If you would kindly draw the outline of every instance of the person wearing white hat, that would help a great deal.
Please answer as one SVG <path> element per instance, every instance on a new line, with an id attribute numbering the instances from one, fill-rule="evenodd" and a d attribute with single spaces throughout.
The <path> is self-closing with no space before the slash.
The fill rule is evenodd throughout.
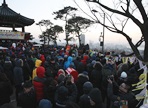
<path id="1" fill-rule="evenodd" d="M 122 78 L 127 78 L 127 73 L 123 71 L 120 76 Z"/>
<path id="2" fill-rule="evenodd" d="M 127 74 L 124 70 L 122 73 L 121 71 L 121 74 L 117 81 L 118 85 L 123 84 L 121 83 L 126 83 L 127 82 L 127 78 L 128 78 Z"/>

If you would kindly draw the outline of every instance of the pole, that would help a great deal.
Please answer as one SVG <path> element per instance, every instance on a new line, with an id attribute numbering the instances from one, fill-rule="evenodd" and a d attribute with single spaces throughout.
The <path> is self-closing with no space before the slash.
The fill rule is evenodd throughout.
<path id="1" fill-rule="evenodd" d="M 104 55 L 104 37 L 105 27 L 103 26 L 103 33 L 102 37 L 103 39 L 102 52 Z M 104 15 L 103 19 L 104 17 L 103 21 L 103 25 L 106 25 L 105 24 L 105 14 L 104 12 Z"/>

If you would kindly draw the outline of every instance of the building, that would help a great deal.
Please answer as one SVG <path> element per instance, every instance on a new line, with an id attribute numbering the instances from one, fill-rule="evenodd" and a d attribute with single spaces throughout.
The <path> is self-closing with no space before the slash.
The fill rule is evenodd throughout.
<path id="1" fill-rule="evenodd" d="M 30 33 L 25 32 L 25 26 L 29 26 L 33 24 L 35 22 L 34 19 L 31 19 L 21 15 L 22 14 L 17 13 L 10 8 L 7 6 L 9 5 L 7 5 L 5 0 L 3 0 L 3 2 L 1 6 L 0 7 L 0 27 L 5 28 L 9 28 L 13 30 L 0 30 L 0 46 L 9 46 L 8 44 L 19 41 L 22 41 L 23 42 L 27 40 L 31 37 Z M 23 30 L 21 31 L 17 31 L 16 28 L 20 28 Z"/>

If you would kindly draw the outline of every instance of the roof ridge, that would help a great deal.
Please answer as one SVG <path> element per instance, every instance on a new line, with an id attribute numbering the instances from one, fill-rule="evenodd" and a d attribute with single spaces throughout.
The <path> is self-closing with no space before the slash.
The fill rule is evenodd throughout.
<path id="1" fill-rule="evenodd" d="M 2 6 L 9 6 L 6 4 L 6 0 L 3 0 L 3 2 Z"/>

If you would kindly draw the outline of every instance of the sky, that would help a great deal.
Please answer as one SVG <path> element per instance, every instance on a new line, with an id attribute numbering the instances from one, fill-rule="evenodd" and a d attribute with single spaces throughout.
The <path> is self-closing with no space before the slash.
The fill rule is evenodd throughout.
<path id="1" fill-rule="evenodd" d="M 16 12 L 19 13 L 24 16 L 35 20 L 35 22 L 33 25 L 26 27 L 25 26 L 25 31 L 28 32 L 30 32 L 38 41 L 38 37 L 42 32 L 39 26 L 35 24 L 44 19 L 46 20 L 49 20 L 55 24 L 57 24 L 61 26 L 64 26 L 64 22 L 60 21 L 61 20 L 56 21 L 52 18 L 54 18 L 54 15 L 51 14 L 54 12 L 64 8 L 64 7 L 69 6 L 75 7 L 79 9 L 77 5 L 75 4 L 73 0 L 6 0 L 6 4 L 7 3 L 9 8 L 10 8 Z M 86 31 L 83 34 L 85 35 L 86 43 L 93 42 L 98 43 L 99 41 L 99 37 L 102 31 L 103 31 L 103 27 L 97 24 L 92 26 Z M 113 43 L 119 45 L 127 45 L 128 47 L 128 44 L 125 38 L 121 35 L 116 34 L 111 32 L 106 29 L 105 28 L 104 37 L 104 43 Z M 126 26 L 127 33 L 128 31 L 131 36 L 134 43 L 135 42 L 140 39 L 139 34 L 140 34 L 139 29 L 134 26 L 136 25 L 130 24 Z M 88 14 L 89 12 L 89 10 L 85 3 L 84 4 L 83 0 L 75 0 L 83 10 L 85 10 Z M 64 33 L 62 34 L 60 34 L 60 40 L 64 41 L 65 36 Z M 78 14 L 82 16 L 86 16 L 80 9 Z M 1 5 L 3 1 L 4 0 L 0 0 Z M 106 0 L 108 4 L 109 5 L 110 3 Z M 42 30 L 45 30 L 43 27 Z M 107 22 L 106 20 L 105 22 Z"/>

